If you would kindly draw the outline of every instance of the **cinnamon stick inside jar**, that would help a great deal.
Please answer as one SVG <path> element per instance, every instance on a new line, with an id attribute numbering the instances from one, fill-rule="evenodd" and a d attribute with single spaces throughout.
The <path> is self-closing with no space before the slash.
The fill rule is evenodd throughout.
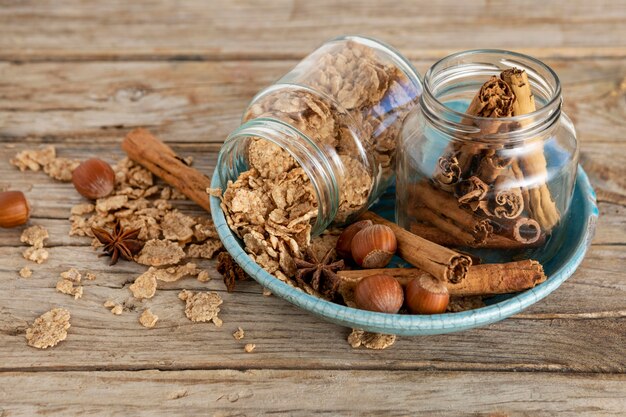
<path id="1" fill-rule="evenodd" d="M 560 221 L 560 215 L 546 182 L 547 178 L 547 165 L 543 145 L 537 144 L 532 151 L 518 158 L 517 162 L 522 173 L 526 177 L 531 177 L 542 181 L 539 185 L 528 188 L 528 210 L 532 218 L 538 222 L 544 231 L 549 232 Z M 513 107 L 513 115 L 518 116 L 530 113 L 536 110 L 534 97 L 531 91 L 527 73 L 516 68 L 512 68 L 502 72 L 501 79 L 510 85 L 516 97 Z"/>
<path id="2" fill-rule="evenodd" d="M 540 263 L 534 260 L 524 260 L 510 263 L 474 265 L 469 268 L 466 279 L 461 282 L 455 283 L 446 282 L 445 284 L 450 294 L 454 296 L 485 296 L 519 292 L 532 288 L 546 280 L 547 278 Z M 351 301 L 354 288 L 359 281 L 368 276 L 382 274 L 392 276 L 404 287 L 409 281 L 418 277 L 426 272 L 417 268 L 386 268 L 382 269 L 356 270 L 339 271 L 338 275 L 341 279 L 339 291 L 346 301 Z"/>
<path id="3" fill-rule="evenodd" d="M 431 274 L 442 281 L 453 283 L 458 283 L 463 281 L 472 262 L 470 257 L 434 243 L 411 233 L 396 224 L 385 219 L 372 212 L 368 211 L 359 216 L 361 220 L 369 219 L 375 223 L 386 225 L 392 229 L 397 239 L 397 253 L 405 260 L 415 266 Z"/>

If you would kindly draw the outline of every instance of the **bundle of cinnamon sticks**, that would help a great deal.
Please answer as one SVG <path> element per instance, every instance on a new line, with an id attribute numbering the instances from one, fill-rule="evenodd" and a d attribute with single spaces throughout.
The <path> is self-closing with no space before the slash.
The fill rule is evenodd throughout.
<path id="1" fill-rule="evenodd" d="M 522 127 L 523 122 L 498 119 L 527 114 L 536 111 L 535 101 L 526 72 L 515 67 L 502 72 L 499 77 L 494 76 L 483 85 L 472 100 L 466 112 L 470 116 L 465 121 L 476 125 L 480 131 L 448 146 L 445 152 L 439 159 L 431 180 L 425 180 L 408 186 L 409 210 L 408 217 L 417 220 L 409 225 L 409 230 L 416 234 L 434 242 L 447 246 L 482 248 L 517 249 L 542 246 L 560 219 L 560 214 L 547 185 L 547 169 L 542 138 L 525 139 L 521 150 L 511 151 L 512 145 L 503 140 L 482 140 L 488 136 L 513 131 Z"/>

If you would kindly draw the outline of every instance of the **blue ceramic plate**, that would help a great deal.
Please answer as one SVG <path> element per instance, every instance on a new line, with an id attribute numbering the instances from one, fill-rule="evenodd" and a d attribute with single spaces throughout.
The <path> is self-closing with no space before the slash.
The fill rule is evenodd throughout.
<path id="1" fill-rule="evenodd" d="M 211 213 L 221 240 L 228 251 L 236 261 L 248 274 L 274 294 L 303 309 L 339 325 L 381 333 L 403 335 L 428 335 L 455 332 L 489 324 L 506 318 L 519 312 L 545 297 L 561 285 L 580 265 L 593 237 L 598 213 L 595 194 L 583 169 L 579 167 L 569 219 L 566 225 L 566 241 L 552 260 L 544 265 L 544 270 L 548 276 L 548 280 L 534 288 L 517 294 L 494 297 L 486 301 L 486 307 L 464 312 L 433 315 L 409 315 L 377 313 L 351 308 L 326 301 L 306 294 L 278 280 L 255 263 L 243 250 L 240 240 L 233 235 L 227 224 L 218 198 L 211 196 Z M 393 201 L 393 195 L 390 190 L 372 210 L 388 216 L 391 211 L 389 206 Z M 215 172 L 211 183 L 214 188 L 221 185 Z"/>

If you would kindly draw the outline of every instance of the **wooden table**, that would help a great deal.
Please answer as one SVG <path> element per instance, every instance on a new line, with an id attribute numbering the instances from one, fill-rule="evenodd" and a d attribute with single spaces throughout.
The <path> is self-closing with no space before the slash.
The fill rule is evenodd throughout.
<path id="1" fill-rule="evenodd" d="M 49 228 L 50 260 L 39 266 L 23 260 L 19 230 L 0 230 L 0 416 L 62 415 L 250 415 L 279 411 L 289 415 L 330 414 L 515 416 L 520 415 L 626 415 L 626 2 L 620 1 L 519 2 L 407 1 L 317 2 L 296 0 L 253 2 L 113 0 L 94 2 L 76 0 L 0 1 L 0 189 L 23 189 L 33 206 L 32 222 Z M 196 166 L 211 174 L 221 142 L 238 124 L 242 111 L 255 92 L 279 77 L 322 41 L 347 32 L 382 38 L 408 56 L 422 73 L 439 58 L 461 49 L 498 47 L 529 53 L 546 61 L 561 77 L 566 110 L 579 132 L 582 162 L 597 189 L 601 214 L 593 244 L 581 268 L 552 295 L 517 316 L 483 328 L 450 335 L 402 338 L 386 351 L 354 350 L 345 342 L 349 331 L 312 316 L 275 297 L 263 297 L 257 283 L 245 282 L 229 295 L 209 261 L 204 264 L 215 278 L 206 285 L 190 279 L 163 286 L 149 305 L 162 318 L 154 330 L 139 327 L 136 310 L 115 317 L 101 305 L 106 298 L 127 299 L 129 283 L 145 268 L 125 261 L 112 268 L 94 255 L 88 239 L 69 238 L 69 207 L 82 201 L 70 185 L 56 182 L 41 173 L 19 172 L 7 162 L 18 150 L 54 143 L 60 156 L 74 158 L 97 156 L 112 161 L 121 157 L 120 141 L 131 128 L 145 126 L 172 145 L 181 155 L 194 155 Z M 70 309 L 73 323 L 66 342 L 44 351 L 25 346 L 26 324 L 55 305 Z M 189 322 L 177 297 L 180 288 L 216 290 L 223 296 L 223 328 Z M 53 290 L 59 273 L 72 266 L 97 273 L 97 280 L 85 283 L 85 295 L 78 301 Z M 21 279 L 16 272 L 26 264 L 34 270 L 33 278 Z M 230 335 L 240 325 L 247 337 L 238 342 Z M 253 354 L 243 353 L 244 342 L 258 345 Z"/>

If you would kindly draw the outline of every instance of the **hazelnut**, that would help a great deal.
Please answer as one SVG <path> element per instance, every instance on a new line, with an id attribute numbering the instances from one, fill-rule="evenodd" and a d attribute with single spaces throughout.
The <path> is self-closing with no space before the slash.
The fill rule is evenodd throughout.
<path id="1" fill-rule="evenodd" d="M 93 200 L 107 196 L 113 191 L 115 184 L 115 173 L 109 164 L 102 160 L 95 158 L 82 162 L 72 173 L 72 182 L 77 191 L 83 196 Z"/>
<path id="2" fill-rule="evenodd" d="M 410 281 L 406 287 L 406 303 L 409 310 L 415 314 L 439 314 L 445 312 L 449 302 L 449 293 L 445 284 L 428 274 L 424 274 L 419 277 Z"/>
<path id="3" fill-rule="evenodd" d="M 352 259 L 351 250 L 351 246 L 353 238 L 359 231 L 374 224 L 371 220 L 362 220 L 354 223 L 345 228 L 339 237 L 336 244 L 336 252 L 341 258 L 348 259 Z"/>
<path id="4" fill-rule="evenodd" d="M 0 192 L 0 227 L 6 228 L 10 228 L 25 224 L 29 220 L 30 212 L 30 206 L 24 194 L 20 191 L 6 191 L 4 192 Z"/>
<path id="5" fill-rule="evenodd" d="M 351 253 L 354 260 L 358 265 L 364 268 L 383 268 L 389 263 L 396 251 L 397 247 L 396 237 L 393 231 L 390 227 L 383 225 L 375 224 L 359 231 L 354 235 L 351 245 Z"/>
<path id="6" fill-rule="evenodd" d="M 403 290 L 398 281 L 389 275 L 380 274 L 366 277 L 359 281 L 355 288 L 354 299 L 358 308 L 366 310 L 394 314 L 398 312 L 402 306 L 404 298 Z"/>

